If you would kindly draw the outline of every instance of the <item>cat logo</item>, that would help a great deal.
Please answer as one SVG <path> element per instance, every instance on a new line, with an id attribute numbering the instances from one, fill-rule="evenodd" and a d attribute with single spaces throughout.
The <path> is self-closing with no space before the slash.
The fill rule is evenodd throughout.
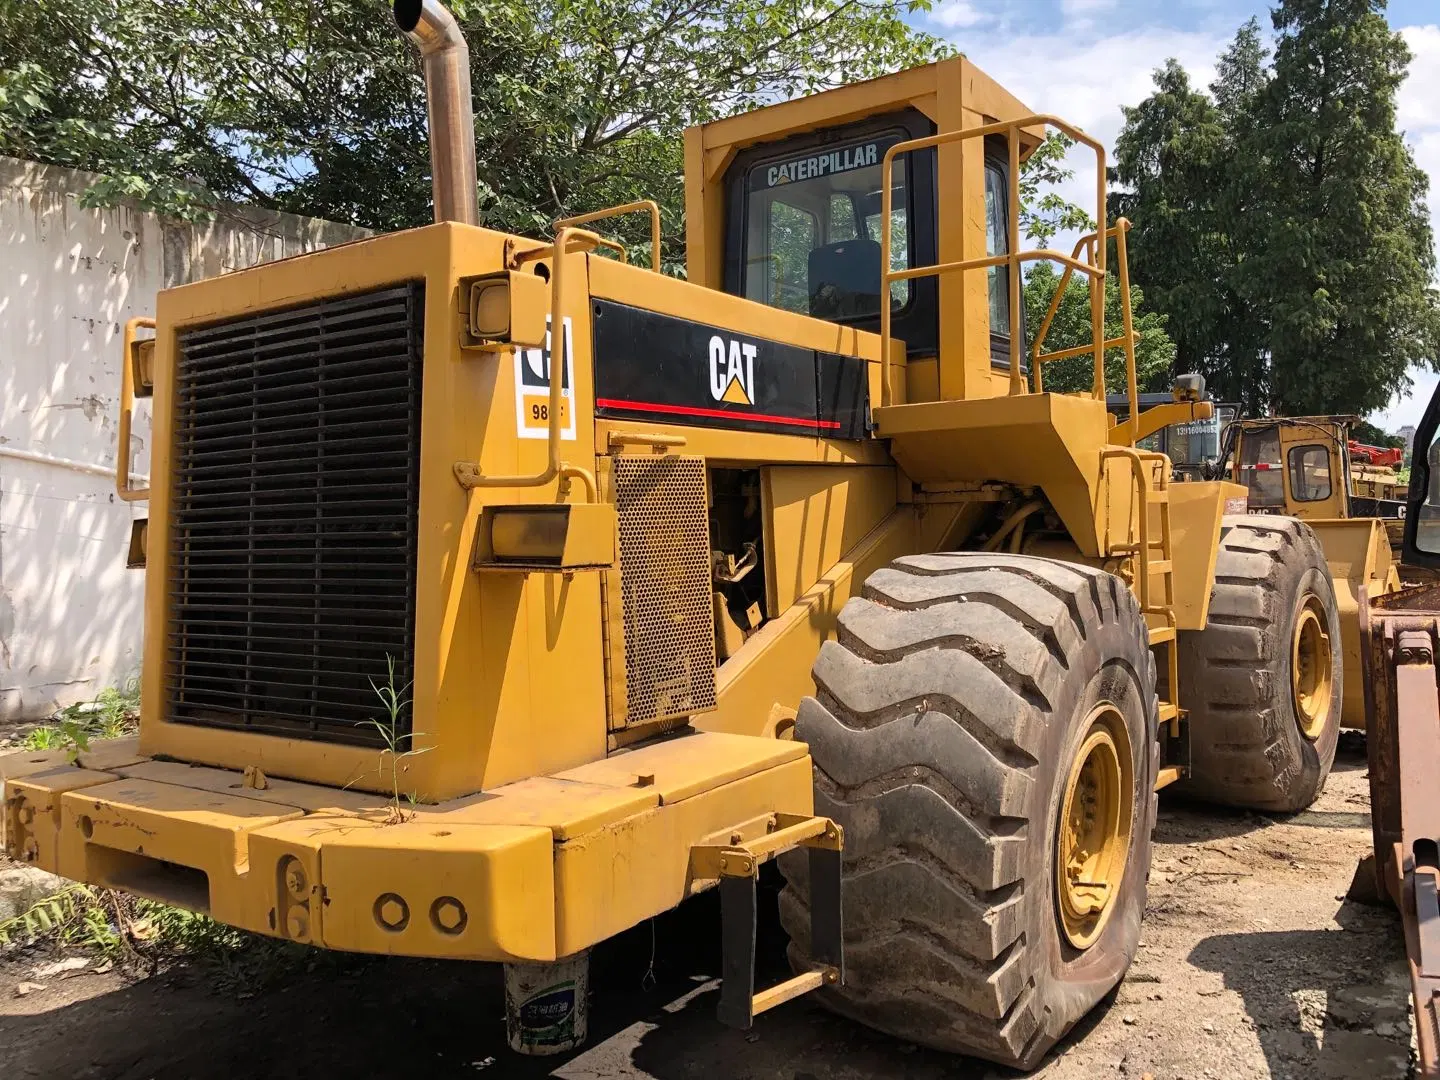
<path id="1" fill-rule="evenodd" d="M 714 401 L 753 407 L 755 397 L 754 374 L 755 359 L 759 349 L 756 345 L 714 335 L 709 342 L 710 390 Z"/>

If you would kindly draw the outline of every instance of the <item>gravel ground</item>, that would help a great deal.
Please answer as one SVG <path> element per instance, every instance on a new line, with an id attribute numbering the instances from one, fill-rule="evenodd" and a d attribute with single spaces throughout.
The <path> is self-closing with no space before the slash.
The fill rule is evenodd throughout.
<path id="1" fill-rule="evenodd" d="M 998 1079 L 1015 1073 L 902 1044 L 831 1016 L 805 998 L 761 1017 L 750 1034 L 728 1031 L 714 1022 L 719 906 L 703 897 L 596 950 L 592 973 L 591 1043 L 583 1052 L 555 1060 L 518 1059 L 504 1049 L 502 985 L 496 967 L 359 958 L 303 966 L 263 985 L 248 985 L 210 967 L 180 965 L 146 979 L 88 969 L 35 977 L 36 968 L 54 956 L 0 955 L 0 1072 L 6 1077 L 151 1078 L 387 1076 L 654 1077 L 663 1080 L 724 1076 L 806 1080 L 873 1077 Z M 1162 801 L 1144 941 L 1128 979 L 1034 1074 L 1048 1080 L 1314 1078 L 1400 1079 L 1410 1075 L 1411 1031 L 1402 945 L 1395 913 L 1343 899 L 1358 859 L 1369 850 L 1368 807 L 1362 740 L 1346 736 L 1329 788 L 1314 809 L 1284 820 Z M 780 976 L 781 937 L 771 910 L 761 921 L 762 981 Z"/>

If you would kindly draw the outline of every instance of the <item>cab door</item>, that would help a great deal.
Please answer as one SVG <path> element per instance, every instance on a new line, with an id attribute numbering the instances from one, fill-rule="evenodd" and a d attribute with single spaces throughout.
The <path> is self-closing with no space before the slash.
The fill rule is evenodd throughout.
<path id="1" fill-rule="evenodd" d="M 1278 425 L 1278 446 L 1281 457 L 1285 505 L 1284 513 L 1300 518 L 1348 518 L 1348 474 L 1343 452 L 1344 441 L 1334 431 L 1313 423 L 1290 422 Z"/>
<path id="2" fill-rule="evenodd" d="M 1246 486 L 1248 491 L 1247 507 L 1250 514 L 1263 513 L 1284 514 L 1288 512 L 1278 423 L 1263 424 L 1243 423 L 1236 432 L 1233 453 L 1232 480 Z"/>

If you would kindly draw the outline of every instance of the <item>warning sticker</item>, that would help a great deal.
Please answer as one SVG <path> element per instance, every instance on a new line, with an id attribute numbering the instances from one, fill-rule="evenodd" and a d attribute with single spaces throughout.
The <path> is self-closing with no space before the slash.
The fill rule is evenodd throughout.
<path id="1" fill-rule="evenodd" d="M 545 348 L 514 349 L 516 417 L 519 438 L 542 439 L 548 438 L 552 333 L 548 328 Z M 571 441 L 576 439 L 576 421 L 573 400 L 574 379 L 572 321 L 567 316 L 563 321 L 563 367 L 561 389 L 560 417 L 561 439 Z"/>

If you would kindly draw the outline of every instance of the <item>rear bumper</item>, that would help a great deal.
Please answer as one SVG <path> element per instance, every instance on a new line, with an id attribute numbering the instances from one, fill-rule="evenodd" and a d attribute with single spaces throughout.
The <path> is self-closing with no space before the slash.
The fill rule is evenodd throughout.
<path id="1" fill-rule="evenodd" d="M 3 843 L 10 856 L 73 879 L 164 900 L 258 933 L 335 949 L 418 956 L 543 961 L 574 953 L 673 906 L 714 881 L 695 876 L 691 848 L 764 835 L 774 813 L 811 814 L 813 803 L 810 759 L 803 744 L 717 733 L 694 733 L 550 776 L 534 778 L 448 803 L 419 807 L 399 822 L 383 797 L 273 779 L 256 789 L 238 772 L 157 761 L 137 755 L 133 739 L 98 745 L 71 765 L 62 753 L 0 756 L 4 795 Z"/>

